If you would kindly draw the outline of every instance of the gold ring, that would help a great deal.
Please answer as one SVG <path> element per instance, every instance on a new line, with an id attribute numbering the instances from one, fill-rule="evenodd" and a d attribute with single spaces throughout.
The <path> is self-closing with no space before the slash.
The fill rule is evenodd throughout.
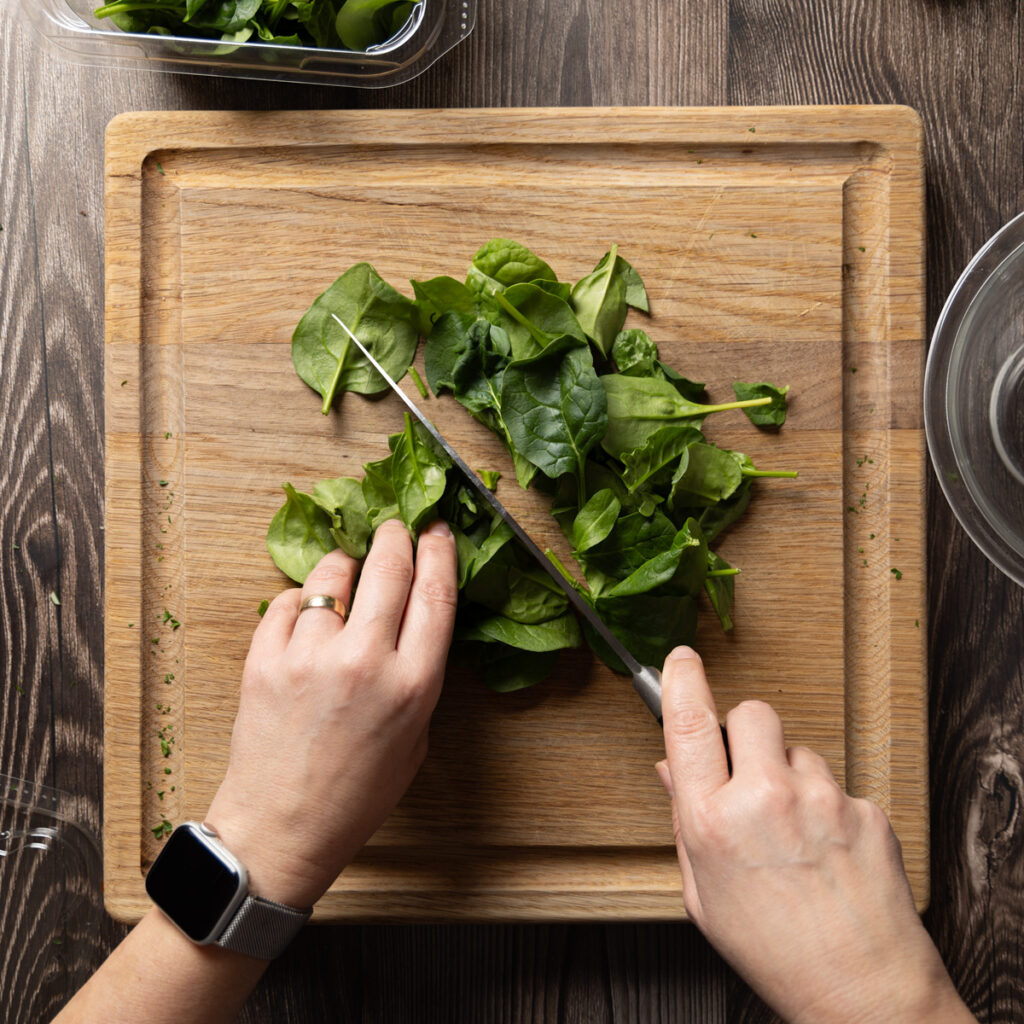
<path id="1" fill-rule="evenodd" d="M 343 622 L 346 620 L 347 610 L 343 602 L 330 595 L 313 595 L 304 599 L 300 606 L 300 613 L 306 610 L 314 608 L 322 608 L 330 610 L 334 612 L 341 618 Z"/>

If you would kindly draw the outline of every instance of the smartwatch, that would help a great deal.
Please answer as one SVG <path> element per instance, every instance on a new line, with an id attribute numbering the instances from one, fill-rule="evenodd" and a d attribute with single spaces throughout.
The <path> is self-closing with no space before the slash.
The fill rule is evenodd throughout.
<path id="1" fill-rule="evenodd" d="M 247 869 L 226 848 L 214 830 L 204 823 L 189 821 L 180 825 L 174 830 L 148 872 L 145 883 L 147 894 L 178 929 L 193 942 L 201 945 L 212 944 L 256 958 L 272 959 L 282 952 L 311 916 L 312 908 L 296 909 L 249 894 Z"/>

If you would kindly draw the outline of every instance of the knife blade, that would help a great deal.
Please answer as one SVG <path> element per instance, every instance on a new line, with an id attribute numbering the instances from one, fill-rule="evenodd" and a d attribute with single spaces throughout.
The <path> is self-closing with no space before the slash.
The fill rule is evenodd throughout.
<path id="1" fill-rule="evenodd" d="M 348 327 L 337 315 L 332 313 L 333 319 L 339 324 L 363 355 L 463 474 L 467 481 L 509 527 L 520 542 L 564 593 L 572 606 L 589 624 L 632 674 L 634 687 L 658 723 L 662 725 L 661 702 L 661 674 L 658 668 L 641 664 L 628 650 L 594 610 L 531 538 L 515 518 L 466 463 Z"/>

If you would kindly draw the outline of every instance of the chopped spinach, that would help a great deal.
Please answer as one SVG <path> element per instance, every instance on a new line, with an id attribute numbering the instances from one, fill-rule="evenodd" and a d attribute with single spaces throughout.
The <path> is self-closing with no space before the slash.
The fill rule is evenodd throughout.
<path id="1" fill-rule="evenodd" d="M 675 645 L 694 642 L 699 601 L 709 602 L 725 630 L 731 629 L 737 570 L 708 547 L 747 510 L 756 478 L 794 476 L 791 472 L 758 469 L 748 455 L 714 445 L 703 433 L 705 419 L 716 412 L 742 408 L 757 425 L 778 426 L 785 420 L 787 387 L 736 383 L 737 402 L 706 404 L 704 384 L 685 377 L 660 359 L 657 346 L 643 328 L 624 325 L 630 309 L 648 312 L 647 292 L 639 275 L 613 245 L 591 272 L 575 284 L 559 281 L 552 267 L 525 246 L 507 239 L 494 239 L 475 253 L 464 283 L 446 275 L 412 283 L 415 300 L 406 299 L 364 262 L 345 272 L 307 311 L 293 337 L 293 359 L 301 377 L 321 394 L 325 412 L 343 391 L 378 392 L 386 385 L 328 317 L 336 311 L 396 379 L 411 366 L 419 334 L 425 338 L 424 359 L 427 380 L 434 395 L 449 394 L 505 443 L 522 487 L 533 486 L 551 496 L 551 512 L 570 542 L 584 584 L 548 552 L 556 566 L 639 661 L 658 665 Z M 364 466 L 364 477 L 321 480 L 307 496 L 285 484 L 286 500 L 268 530 L 267 547 L 281 569 L 300 583 L 326 550 L 339 547 L 358 559 L 365 554 L 374 531 L 387 519 L 399 517 L 414 536 L 437 516 L 450 524 L 456 543 L 460 597 L 456 625 L 457 649 L 474 652 L 488 687 L 504 693 L 536 684 L 552 670 L 559 650 L 586 642 L 617 671 L 625 668 L 585 622 L 582 633 L 565 595 L 517 542 L 511 530 L 466 482 L 422 427 L 406 416 L 404 429 L 388 438 L 389 455 Z M 493 490 L 501 473 L 479 470 L 486 485 Z M 360 0 L 361 11 L 383 10 L 386 5 Z"/>

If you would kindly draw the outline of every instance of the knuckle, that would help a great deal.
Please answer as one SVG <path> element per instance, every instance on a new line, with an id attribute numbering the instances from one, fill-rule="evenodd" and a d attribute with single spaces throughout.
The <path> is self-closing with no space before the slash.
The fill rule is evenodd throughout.
<path id="1" fill-rule="evenodd" d="M 403 558 L 390 554 L 377 556 L 372 566 L 372 572 L 383 578 L 403 583 L 407 586 L 412 583 L 413 567 L 410 559 Z"/>
<path id="2" fill-rule="evenodd" d="M 438 579 L 426 579 L 418 583 L 417 591 L 424 601 L 430 605 L 446 609 L 454 609 L 458 603 L 458 590 L 454 581 L 450 581 Z"/>
<path id="3" fill-rule="evenodd" d="M 752 797 L 756 805 L 765 816 L 776 819 L 789 817 L 794 813 L 799 797 L 793 788 L 787 781 L 772 774 L 765 774 L 752 790 Z"/>
<path id="4" fill-rule="evenodd" d="M 839 787 L 829 779 L 810 779 L 805 782 L 806 790 L 806 798 L 820 817 L 824 817 L 830 820 L 837 820 L 841 819 L 846 808 L 848 799 Z"/>
<path id="5" fill-rule="evenodd" d="M 717 720 L 707 707 L 698 704 L 686 703 L 674 707 L 667 727 L 671 739 L 678 743 L 685 743 L 706 734 L 713 729 L 717 731 L 718 727 Z"/>
<path id="6" fill-rule="evenodd" d="M 309 588 L 310 584 L 318 585 L 338 582 L 345 584 L 349 583 L 353 577 L 353 570 L 351 565 L 337 560 L 328 561 L 329 555 L 324 558 L 310 573 L 306 580 L 305 589 Z"/>

